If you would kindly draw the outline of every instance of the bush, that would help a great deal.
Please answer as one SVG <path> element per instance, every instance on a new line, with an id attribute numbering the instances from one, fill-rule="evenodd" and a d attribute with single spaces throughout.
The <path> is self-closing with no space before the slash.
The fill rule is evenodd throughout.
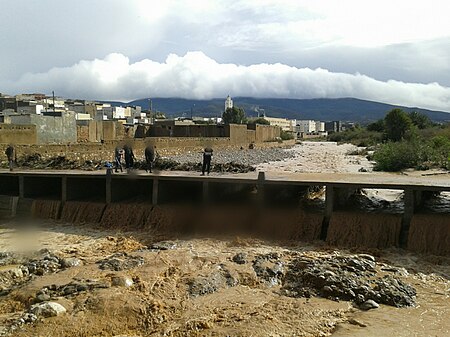
<path id="1" fill-rule="evenodd" d="M 280 137 L 283 140 L 289 140 L 294 139 L 294 134 L 292 132 L 288 132 L 283 130 L 281 130 Z"/>
<path id="2" fill-rule="evenodd" d="M 357 146 L 361 146 L 365 147 L 378 144 L 382 141 L 383 136 L 381 132 L 369 131 L 363 128 L 355 128 L 355 129 L 343 131 L 344 132 L 336 132 L 329 135 L 328 138 L 329 141 L 334 141 L 340 143 L 344 142 L 353 144 Z"/>
<path id="3" fill-rule="evenodd" d="M 418 166 L 420 159 L 420 151 L 418 151 L 417 144 L 411 144 L 411 142 L 401 141 L 403 142 L 390 142 L 383 145 L 373 154 L 373 159 L 376 163 L 373 170 L 382 171 L 388 171 L 392 172 L 399 171 L 406 168 L 410 168 Z"/>
<path id="4" fill-rule="evenodd" d="M 432 167 L 438 167 L 446 169 L 450 169 L 450 139 L 443 136 L 436 136 L 428 141 L 422 138 L 414 138 L 408 141 L 404 140 L 399 142 L 390 142 L 383 145 L 373 154 L 373 159 L 376 163 L 374 169 L 381 171 L 399 171 L 406 168 L 428 169 Z"/>

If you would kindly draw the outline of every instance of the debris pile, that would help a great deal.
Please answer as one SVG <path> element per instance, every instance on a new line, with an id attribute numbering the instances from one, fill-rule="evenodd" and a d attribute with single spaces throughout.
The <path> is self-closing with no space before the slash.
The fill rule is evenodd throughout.
<path id="1" fill-rule="evenodd" d="M 221 264 L 217 266 L 217 270 L 210 274 L 206 276 L 201 276 L 194 279 L 190 279 L 188 282 L 188 291 L 190 295 L 194 297 L 199 296 L 210 294 L 215 292 L 222 288 L 233 287 L 239 284 L 238 279 L 231 274 L 231 272 L 223 265 Z"/>
<path id="2" fill-rule="evenodd" d="M 107 270 L 119 271 L 131 269 L 140 266 L 144 264 L 144 259 L 140 256 L 132 256 L 124 252 L 121 252 L 114 254 L 107 258 L 96 262 L 99 264 L 99 268 L 104 270 L 109 269 Z"/>
<path id="3" fill-rule="evenodd" d="M 350 300 L 361 306 L 368 300 L 397 307 L 413 306 L 415 302 L 416 291 L 413 287 L 390 275 L 385 275 L 381 278 L 377 275 L 375 259 L 371 255 L 362 254 L 354 256 L 332 256 L 316 259 L 301 257 L 292 261 L 286 273 L 282 290 L 286 296 L 295 297 L 306 297 L 319 296 L 334 300 Z"/>

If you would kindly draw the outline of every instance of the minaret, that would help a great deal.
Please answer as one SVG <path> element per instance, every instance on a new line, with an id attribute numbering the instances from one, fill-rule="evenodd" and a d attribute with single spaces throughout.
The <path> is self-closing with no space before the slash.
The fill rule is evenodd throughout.
<path id="1" fill-rule="evenodd" d="M 229 109 L 233 108 L 233 102 L 230 96 L 228 95 L 225 101 L 225 112 L 228 108 Z"/>

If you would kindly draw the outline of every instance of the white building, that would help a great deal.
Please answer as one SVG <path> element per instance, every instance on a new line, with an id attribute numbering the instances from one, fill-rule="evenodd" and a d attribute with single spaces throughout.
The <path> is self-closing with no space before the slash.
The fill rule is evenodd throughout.
<path id="1" fill-rule="evenodd" d="M 88 113 L 77 113 L 76 112 L 75 117 L 78 122 L 78 120 L 82 120 L 87 121 L 92 119 L 90 114 Z"/>
<path id="2" fill-rule="evenodd" d="M 269 122 L 270 122 L 270 125 L 275 126 L 279 126 L 284 131 L 289 131 L 293 132 L 296 124 L 296 120 L 292 120 L 284 118 L 267 117 L 267 116 L 263 118 Z"/>
<path id="3" fill-rule="evenodd" d="M 113 119 L 125 119 L 126 117 L 130 117 L 132 116 L 127 116 L 126 112 L 126 108 L 122 107 L 114 107 L 113 110 Z"/>
<path id="4" fill-rule="evenodd" d="M 225 101 L 225 108 L 224 112 L 225 111 L 228 109 L 232 109 L 233 107 L 233 102 L 230 96 L 228 95 Z"/>
<path id="5" fill-rule="evenodd" d="M 298 120 L 297 122 L 297 126 L 296 131 L 299 132 L 307 133 L 311 133 L 316 131 L 316 122 L 313 120 Z"/>
<path id="6" fill-rule="evenodd" d="M 325 132 L 325 122 L 317 121 L 316 120 L 315 131 L 318 132 Z"/>

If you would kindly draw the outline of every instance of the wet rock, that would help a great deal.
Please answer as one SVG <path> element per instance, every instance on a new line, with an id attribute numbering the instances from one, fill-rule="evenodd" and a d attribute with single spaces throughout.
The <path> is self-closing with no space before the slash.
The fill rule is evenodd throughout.
<path id="1" fill-rule="evenodd" d="M 361 258 L 374 262 L 375 262 L 375 257 L 371 255 L 367 254 L 358 254 L 358 257 Z"/>
<path id="2" fill-rule="evenodd" d="M 188 281 L 188 291 L 190 295 L 194 297 L 199 296 L 210 294 L 216 292 L 221 288 L 238 286 L 239 281 L 231 275 L 230 271 L 222 265 L 218 265 L 218 270 L 214 272 L 207 276 L 202 276 L 192 279 Z"/>
<path id="3" fill-rule="evenodd" d="M 37 316 L 35 314 L 29 313 L 25 313 L 21 319 L 22 319 L 24 323 L 32 323 L 36 321 L 37 320 Z"/>
<path id="4" fill-rule="evenodd" d="M 66 309 L 61 305 L 59 303 L 53 302 L 46 302 L 42 303 L 36 304 L 31 307 L 30 312 L 38 317 L 51 317 L 58 316 L 62 314 L 66 313 Z"/>
<path id="5" fill-rule="evenodd" d="M 163 241 L 152 244 L 150 247 L 151 249 L 160 250 L 169 250 L 174 249 L 178 246 L 177 245 L 175 242 L 171 241 Z"/>
<path id="6" fill-rule="evenodd" d="M 50 273 L 54 273 L 62 269 L 61 260 L 58 256 L 52 254 L 41 250 L 40 253 L 44 252 L 45 253 L 41 258 L 33 259 L 24 265 L 30 274 L 41 276 Z"/>
<path id="7" fill-rule="evenodd" d="M 43 288 L 37 292 L 35 300 L 37 302 L 43 302 L 38 299 L 48 300 L 52 298 L 60 297 L 75 296 L 82 292 L 89 291 L 96 289 L 104 288 L 108 288 L 110 286 L 107 283 L 94 280 L 82 280 L 78 279 L 67 284 L 58 286 L 55 285 L 51 285 Z"/>
<path id="8" fill-rule="evenodd" d="M 112 286 L 121 287 L 130 287 L 134 284 L 133 279 L 127 276 L 113 276 L 111 279 Z"/>
<path id="9" fill-rule="evenodd" d="M 245 253 L 237 253 L 237 254 L 233 256 L 232 261 L 238 264 L 243 264 L 247 263 L 247 254 Z"/>
<path id="10" fill-rule="evenodd" d="M 391 305 L 397 307 L 409 306 L 413 306 L 415 302 L 416 291 L 412 286 L 407 284 L 400 280 L 389 275 L 387 275 L 382 278 L 374 281 L 375 286 L 374 290 L 378 295 L 380 303 Z"/>
<path id="11" fill-rule="evenodd" d="M 65 258 L 61 260 L 61 265 L 63 268 L 67 268 L 74 267 L 82 265 L 82 261 L 80 259 L 71 257 L 72 258 Z"/>
<path id="12" fill-rule="evenodd" d="M 376 277 L 376 264 L 371 258 L 359 256 L 331 256 L 319 259 L 301 257 L 292 261 L 289 265 L 284 278 L 282 291 L 288 296 L 299 297 L 319 296 L 335 300 L 346 300 L 353 301 L 360 305 L 369 300 L 398 307 L 414 305 L 416 292 L 414 288 L 391 276 Z"/>
<path id="13" fill-rule="evenodd" d="M 284 275 L 284 271 L 283 262 L 279 260 L 280 256 L 276 253 L 269 253 L 271 254 L 260 255 L 256 256 L 254 261 L 252 265 L 255 272 L 257 276 L 261 279 L 269 286 L 273 286 L 281 283 L 281 281 Z"/>
<path id="14" fill-rule="evenodd" d="M 376 302 L 372 300 L 367 300 L 358 307 L 363 310 L 367 310 L 379 308 L 379 304 Z"/>
<path id="15" fill-rule="evenodd" d="M 350 318 L 348 321 L 348 323 L 361 327 L 367 327 L 367 325 L 366 324 L 359 321 L 353 318 Z"/>
<path id="16" fill-rule="evenodd" d="M 62 289 L 62 294 L 64 295 L 68 295 L 73 294 L 77 292 L 77 286 L 74 284 L 70 284 L 72 285 L 68 285 L 63 288 Z"/>
<path id="17" fill-rule="evenodd" d="M 49 295 L 45 293 L 40 293 L 42 294 L 38 294 L 35 299 L 35 302 L 38 303 L 50 301 L 51 298 L 50 295 Z"/>
<path id="18" fill-rule="evenodd" d="M 8 267 L 2 267 L 1 271 L 0 272 L 0 280 L 3 278 L 18 279 L 24 277 L 24 274 L 20 266 L 12 266 Z"/>
<path id="19" fill-rule="evenodd" d="M 117 253 L 105 259 L 96 262 L 99 264 L 99 268 L 104 270 L 107 269 L 115 271 L 119 271 L 131 269 L 140 266 L 144 264 L 144 258 L 140 256 L 132 256 L 125 253 Z"/>

